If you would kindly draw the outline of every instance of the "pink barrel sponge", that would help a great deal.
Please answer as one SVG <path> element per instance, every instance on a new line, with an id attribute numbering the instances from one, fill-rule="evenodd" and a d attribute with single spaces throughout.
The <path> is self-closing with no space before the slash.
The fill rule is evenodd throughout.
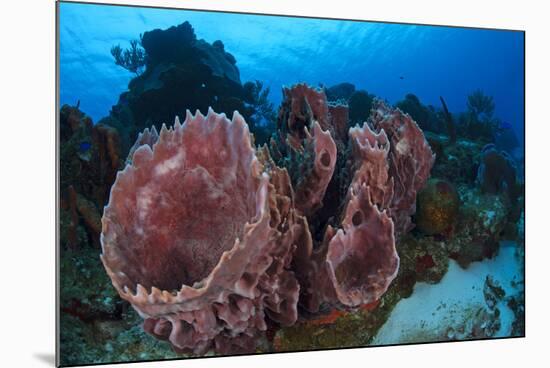
<path id="1" fill-rule="evenodd" d="M 390 206 L 390 212 L 395 225 L 396 233 L 403 234 L 414 228 L 410 217 L 416 212 L 416 195 L 425 185 L 430 175 L 431 169 L 435 161 L 435 157 L 422 131 L 412 118 L 397 108 L 392 108 L 380 100 L 374 100 L 370 118 L 370 122 L 378 132 L 384 131 L 390 142 L 389 163 L 389 172 L 394 182 L 394 191 L 392 202 Z"/>
<path id="2" fill-rule="evenodd" d="M 183 126 L 177 121 L 169 130 L 163 125 L 157 142 L 151 146 L 149 140 L 134 151 L 131 164 L 118 174 L 103 216 L 102 249 L 101 259 L 120 296 L 130 302 L 145 320 L 144 329 L 161 339 L 167 339 L 177 351 L 201 354 L 211 349 L 221 352 L 251 351 L 255 346 L 256 333 L 266 329 L 265 310 L 272 309 L 271 317 L 284 324 L 292 324 L 296 319 L 299 287 L 293 273 L 287 269 L 292 244 L 279 225 L 282 218 L 276 214 L 274 189 L 256 156 L 245 120 L 236 112 L 231 120 L 210 111 L 207 116 L 188 114 Z"/>

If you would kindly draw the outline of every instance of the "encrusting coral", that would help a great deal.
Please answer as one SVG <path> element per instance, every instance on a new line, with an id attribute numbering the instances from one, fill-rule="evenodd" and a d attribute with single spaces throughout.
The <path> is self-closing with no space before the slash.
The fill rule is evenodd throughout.
<path id="1" fill-rule="evenodd" d="M 447 236 L 451 235 L 458 216 L 460 201 L 457 191 L 451 183 L 444 180 L 436 179 L 430 179 L 425 188 L 418 193 L 416 219 L 415 223 L 420 231 L 424 234 L 429 235 L 433 235 L 437 234 Z"/>
<path id="2" fill-rule="evenodd" d="M 416 194 L 428 179 L 434 157 L 420 129 L 409 116 L 377 100 L 370 119 L 360 127 L 348 128 L 346 105 L 340 103 L 336 111 L 329 106 L 324 91 L 301 84 L 285 89 L 276 132 L 270 145 L 254 149 L 248 127 L 243 117 L 236 112 L 231 120 L 210 110 L 205 118 L 199 111 L 193 116 L 188 112 L 183 126 L 177 118 L 173 128 L 163 126 L 159 134 L 154 128 L 144 130 L 131 149 L 125 169 L 118 174 L 102 219 L 102 261 L 120 296 L 130 302 L 145 320 L 144 329 L 157 338 L 170 341 L 176 351 L 203 354 L 211 350 L 220 353 L 250 352 L 256 348 L 258 337 L 272 323 L 290 327 L 298 320 L 298 304 L 313 313 L 329 308 L 348 309 L 378 302 L 396 276 L 400 267 L 395 238 L 411 229 L 410 217 L 415 211 Z"/>

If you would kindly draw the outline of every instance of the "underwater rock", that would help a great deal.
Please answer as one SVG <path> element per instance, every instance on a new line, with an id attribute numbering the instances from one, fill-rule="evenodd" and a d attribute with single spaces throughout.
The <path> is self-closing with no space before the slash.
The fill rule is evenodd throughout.
<path id="1" fill-rule="evenodd" d="M 493 144 L 489 144 L 482 149 L 481 162 L 479 166 L 477 180 L 483 193 L 496 194 L 501 192 L 505 192 L 513 203 L 517 198 L 517 185 L 516 168 L 513 159 L 504 151 L 498 152 Z"/>
<path id="2" fill-rule="evenodd" d="M 327 97 L 328 101 L 340 101 L 338 100 L 348 101 L 352 95 L 356 90 L 355 85 L 347 82 L 342 82 L 344 83 L 337 84 L 329 88 L 325 88 L 325 93 Z"/>
<path id="3" fill-rule="evenodd" d="M 350 96 L 348 101 L 349 111 L 350 125 L 360 124 L 367 120 L 370 115 L 373 103 L 375 96 L 363 90 L 360 90 L 355 92 Z"/>
<path id="4" fill-rule="evenodd" d="M 479 165 L 479 153 L 482 148 L 482 144 L 464 139 L 458 139 L 455 144 L 449 145 L 447 136 L 427 132 L 425 135 L 432 149 L 436 155 L 436 159 L 431 172 L 432 176 L 446 180 L 456 185 L 462 185 L 475 186 L 476 177 Z"/>
<path id="5" fill-rule="evenodd" d="M 177 119 L 173 128 L 163 127 L 153 150 L 147 143 L 135 150 L 132 161 L 117 177 L 103 218 L 102 247 L 102 261 L 120 296 L 129 301 L 145 320 L 144 329 L 159 339 L 168 339 L 176 351 L 203 354 L 212 349 L 220 353 L 253 351 L 258 332 L 266 330 L 265 313 L 281 324 L 292 324 L 297 318 L 297 303 L 299 287 L 291 271 L 287 270 L 293 239 L 286 234 L 292 226 L 292 219 L 279 217 L 274 191 L 255 154 L 245 120 L 236 112 L 232 121 L 210 111 L 207 116 L 187 114 L 183 127 Z"/>
<path id="6" fill-rule="evenodd" d="M 223 43 L 219 40 L 209 44 L 203 40 L 197 40 L 194 30 L 190 23 L 187 21 L 177 26 L 173 26 L 164 30 L 157 29 L 150 31 L 144 33 L 141 40 L 142 45 L 146 52 L 147 56 L 148 67 L 152 67 L 159 64 L 166 63 L 181 63 L 188 62 L 199 56 L 201 57 L 203 62 L 212 70 L 213 75 L 221 77 L 226 77 L 236 83 L 240 84 L 239 70 L 235 67 L 236 62 L 234 57 L 225 51 Z"/>
<path id="7" fill-rule="evenodd" d="M 402 279 L 405 276 L 417 282 L 424 282 L 432 284 L 438 283 L 447 272 L 449 265 L 449 258 L 444 242 L 431 237 L 416 237 L 410 234 L 406 234 L 400 241 L 398 245 L 398 251 L 400 259 L 400 271 Z M 412 292 L 413 283 L 410 292 Z"/>
<path id="8" fill-rule="evenodd" d="M 126 157 L 138 133 L 153 125 L 159 130 L 163 122 L 172 121 L 175 115 L 184 116 L 186 109 L 207 113 L 209 106 L 230 116 L 234 111 L 240 111 L 248 122 L 253 131 L 263 118 L 270 115 L 269 101 L 259 99 L 262 95 L 262 91 L 257 91 L 256 100 L 241 83 L 239 70 L 234 57 L 226 51 L 222 42 L 218 40 L 211 44 L 197 38 L 192 26 L 187 22 L 163 30 L 157 29 L 144 33 L 141 39 L 141 45 L 145 52 L 147 62 L 144 71 L 129 82 L 128 91 L 121 94 L 118 102 L 112 109 L 109 116 L 100 121 L 118 129 L 121 140 L 121 153 Z"/>
<path id="9" fill-rule="evenodd" d="M 452 183 L 438 179 L 430 179 L 425 188 L 418 193 L 417 200 L 417 208 L 415 218 L 415 223 L 418 229 L 423 233 L 427 235 L 433 235 L 437 234 L 447 236 L 452 234 L 456 220 L 457 220 L 460 203 L 458 193 Z"/>
<path id="10" fill-rule="evenodd" d="M 524 293 L 522 292 L 509 297 L 508 296 L 507 305 L 512 311 L 514 315 L 514 321 L 512 324 L 512 329 L 510 333 L 511 336 L 525 336 L 525 302 Z"/>
<path id="11" fill-rule="evenodd" d="M 505 195 L 495 195 L 483 194 L 478 191 L 467 190 L 461 197 L 462 205 L 459 212 L 458 221 L 456 225 L 454 234 L 446 243 L 450 258 L 455 259 L 461 267 L 467 268 L 471 262 L 480 261 L 484 259 L 493 257 L 498 251 L 502 233 L 508 222 L 508 216 L 510 209 L 509 203 Z"/>

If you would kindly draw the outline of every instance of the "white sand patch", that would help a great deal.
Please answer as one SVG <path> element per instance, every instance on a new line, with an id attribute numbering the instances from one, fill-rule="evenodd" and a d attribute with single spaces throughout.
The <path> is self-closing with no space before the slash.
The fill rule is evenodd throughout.
<path id="1" fill-rule="evenodd" d="M 461 333 L 465 326 L 471 326 L 474 320 L 479 317 L 480 310 L 489 311 L 485 300 L 483 291 L 486 278 L 489 274 L 503 289 L 508 297 L 515 294 L 523 287 L 521 282 L 523 277 L 522 262 L 515 254 L 516 244 L 509 242 L 502 242 L 497 258 L 473 263 L 465 270 L 459 267 L 457 263 L 451 260 L 448 271 L 440 283 L 433 285 L 422 283 L 416 283 L 412 296 L 398 302 L 387 321 L 378 332 L 370 345 L 393 344 L 440 340 L 445 336 L 449 339 L 462 338 Z M 501 300 L 497 305 L 500 312 L 500 329 L 493 335 L 496 337 L 509 336 L 514 319 L 514 315 L 505 302 Z"/>

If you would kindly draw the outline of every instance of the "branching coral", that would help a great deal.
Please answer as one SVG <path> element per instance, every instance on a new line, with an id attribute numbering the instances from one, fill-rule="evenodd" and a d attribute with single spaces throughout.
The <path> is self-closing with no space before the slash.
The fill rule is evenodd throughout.
<path id="1" fill-rule="evenodd" d="M 111 47 L 111 54 L 115 60 L 115 64 L 122 67 L 127 70 L 138 75 L 146 63 L 146 55 L 145 50 L 141 48 L 140 43 L 136 40 L 132 40 L 130 43 L 130 48 L 124 50 L 118 45 Z"/>
<path id="2" fill-rule="evenodd" d="M 484 94 L 482 90 L 478 89 L 470 94 L 467 99 L 467 106 L 468 110 L 472 113 L 479 119 L 483 116 L 488 118 L 492 117 L 495 107 L 494 101 L 492 96 L 488 96 Z"/>

